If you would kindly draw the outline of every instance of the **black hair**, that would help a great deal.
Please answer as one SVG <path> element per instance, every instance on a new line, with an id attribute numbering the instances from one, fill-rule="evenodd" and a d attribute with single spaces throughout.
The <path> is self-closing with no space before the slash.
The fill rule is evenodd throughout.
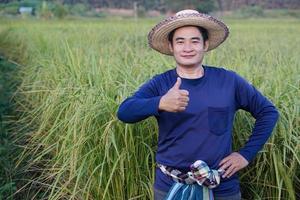
<path id="1" fill-rule="evenodd" d="M 199 26 L 194 26 L 197 27 L 202 36 L 203 40 L 203 43 L 208 40 L 208 33 L 207 29 L 204 28 Z M 177 29 L 172 30 L 169 34 L 168 36 L 168 40 L 173 46 L 173 39 L 175 31 L 179 28 L 175 28 Z M 180 28 L 182 27 L 178 27 Z"/>

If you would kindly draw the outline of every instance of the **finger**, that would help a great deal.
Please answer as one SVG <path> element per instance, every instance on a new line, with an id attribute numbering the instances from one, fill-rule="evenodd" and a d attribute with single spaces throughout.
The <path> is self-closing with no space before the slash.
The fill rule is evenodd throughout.
<path id="1" fill-rule="evenodd" d="M 229 174 L 231 174 L 235 167 L 236 166 L 232 165 L 230 166 L 226 169 L 224 174 L 222 176 L 223 178 L 228 177 Z"/>
<path id="2" fill-rule="evenodd" d="M 173 87 L 174 89 L 178 89 L 179 90 L 181 83 L 181 78 L 179 77 L 177 77 L 177 80 Z"/>
<path id="3" fill-rule="evenodd" d="M 228 159 L 228 161 L 224 163 L 221 165 L 220 164 L 220 169 L 223 170 L 225 170 L 226 171 L 228 167 L 232 166 L 231 165 L 231 163 Z"/>
<path id="4" fill-rule="evenodd" d="M 237 167 L 233 167 L 231 171 L 227 176 L 227 178 L 229 178 L 233 175 L 238 171 Z"/>
<path id="5" fill-rule="evenodd" d="M 190 95 L 188 94 L 190 93 L 186 90 L 179 90 L 180 94 L 186 96 Z"/>
<path id="6" fill-rule="evenodd" d="M 178 99 L 182 102 L 189 102 L 189 97 L 183 96 Z"/>
<path id="7" fill-rule="evenodd" d="M 222 165 L 231 159 L 231 156 L 230 155 L 222 159 L 220 163 L 219 164 L 220 167 Z"/>
<path id="8" fill-rule="evenodd" d="M 185 107 L 181 106 L 183 107 L 179 107 L 177 110 L 180 112 L 185 110 L 187 108 Z"/>
<path id="9" fill-rule="evenodd" d="M 230 170 L 231 171 L 227 170 L 226 170 L 224 174 L 223 173 L 222 178 L 227 178 L 229 173 L 232 171 Z"/>
<path id="10" fill-rule="evenodd" d="M 186 102 L 180 102 L 179 105 L 181 107 L 187 107 L 188 103 Z"/>

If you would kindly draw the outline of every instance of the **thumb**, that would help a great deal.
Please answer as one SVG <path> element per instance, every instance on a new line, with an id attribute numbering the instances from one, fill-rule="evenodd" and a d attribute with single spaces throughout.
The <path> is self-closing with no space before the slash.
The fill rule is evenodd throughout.
<path id="1" fill-rule="evenodd" d="M 179 88 L 181 84 L 181 78 L 179 77 L 177 77 L 177 80 L 173 87 L 175 89 L 179 89 Z"/>

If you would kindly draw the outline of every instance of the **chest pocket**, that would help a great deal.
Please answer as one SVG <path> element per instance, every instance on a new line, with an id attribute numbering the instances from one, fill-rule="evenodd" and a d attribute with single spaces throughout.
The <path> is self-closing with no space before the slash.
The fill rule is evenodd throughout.
<path id="1" fill-rule="evenodd" d="M 229 107 L 208 107 L 208 120 L 210 132 L 211 132 L 216 135 L 221 135 L 225 133 L 228 129 L 229 125 Z"/>

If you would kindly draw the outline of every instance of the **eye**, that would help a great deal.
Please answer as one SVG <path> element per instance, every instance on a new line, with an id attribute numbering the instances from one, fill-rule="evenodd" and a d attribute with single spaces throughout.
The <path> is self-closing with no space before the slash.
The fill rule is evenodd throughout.
<path id="1" fill-rule="evenodd" d="M 184 42 L 180 40 L 175 43 L 179 44 L 183 44 Z"/>
<path id="2" fill-rule="evenodd" d="M 198 40 L 193 40 L 192 42 L 193 44 L 197 44 L 201 42 Z"/>

